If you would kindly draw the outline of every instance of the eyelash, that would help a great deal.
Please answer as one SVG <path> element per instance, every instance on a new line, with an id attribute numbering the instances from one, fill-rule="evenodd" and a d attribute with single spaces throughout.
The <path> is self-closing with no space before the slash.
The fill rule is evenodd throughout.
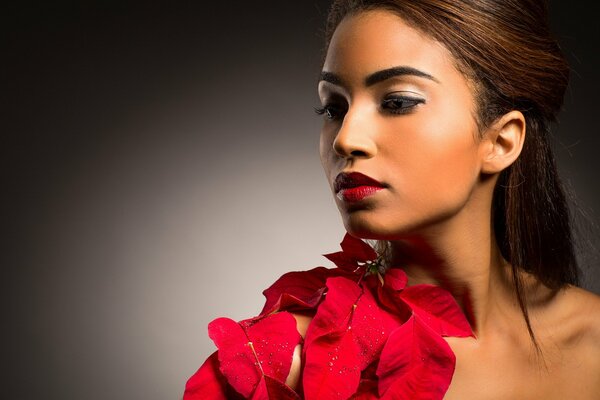
<path id="1" fill-rule="evenodd" d="M 400 106 L 396 106 L 396 108 L 387 108 L 391 113 L 396 114 L 406 114 L 412 111 L 414 107 L 425 102 L 423 99 L 411 97 L 403 96 L 399 96 L 395 97 L 391 97 L 383 100 L 384 105 L 400 103 Z M 408 105 L 403 104 L 407 103 Z"/>
<path id="2" fill-rule="evenodd" d="M 333 120 L 339 118 L 339 115 L 336 115 L 337 112 L 341 112 L 337 107 L 331 104 L 327 104 L 322 107 L 314 107 L 314 110 L 316 114 L 320 115 L 324 115 L 326 119 Z"/>
<path id="3" fill-rule="evenodd" d="M 423 99 L 404 96 L 396 96 L 384 99 L 381 108 L 392 114 L 399 115 L 409 114 L 418 104 L 426 103 Z M 341 106 L 334 104 L 326 104 L 323 106 L 314 108 L 315 113 L 319 115 L 324 115 L 329 120 L 333 120 L 340 119 L 345 111 L 343 106 Z M 393 104 L 393 108 L 388 107 Z"/>

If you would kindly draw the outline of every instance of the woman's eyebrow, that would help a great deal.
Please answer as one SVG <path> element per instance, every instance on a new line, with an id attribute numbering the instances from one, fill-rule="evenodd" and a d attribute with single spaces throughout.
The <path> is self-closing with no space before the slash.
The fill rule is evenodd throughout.
<path id="1" fill-rule="evenodd" d="M 326 71 L 322 71 L 320 75 L 320 77 L 319 81 L 325 81 L 338 86 L 344 86 L 343 80 L 337 75 L 334 73 Z"/>
<path id="2" fill-rule="evenodd" d="M 367 87 L 371 86 L 396 76 L 410 75 L 425 78 L 433 81 L 437 83 L 441 83 L 436 78 L 429 74 L 413 67 L 405 66 L 397 66 L 375 72 L 367 76 L 364 81 L 364 85 Z M 326 71 L 322 71 L 320 75 L 320 81 L 325 81 L 340 86 L 344 86 L 342 78 L 334 73 Z"/>
<path id="3" fill-rule="evenodd" d="M 431 75 L 418 69 L 412 67 L 406 66 L 398 66 L 378 71 L 371 74 L 365 78 L 365 86 L 368 87 L 396 76 L 411 75 L 428 79 L 438 83 L 440 82 L 437 79 Z"/>

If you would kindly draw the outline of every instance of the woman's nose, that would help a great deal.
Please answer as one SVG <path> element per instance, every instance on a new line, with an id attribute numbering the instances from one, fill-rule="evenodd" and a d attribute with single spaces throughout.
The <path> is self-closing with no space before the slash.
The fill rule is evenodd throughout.
<path id="1" fill-rule="evenodd" d="M 373 127 L 365 113 L 361 113 L 356 110 L 352 111 L 349 110 L 344 117 L 340 128 L 333 142 L 333 148 L 336 154 L 344 158 L 372 158 L 377 152 L 376 144 L 373 137 L 372 132 Z"/>

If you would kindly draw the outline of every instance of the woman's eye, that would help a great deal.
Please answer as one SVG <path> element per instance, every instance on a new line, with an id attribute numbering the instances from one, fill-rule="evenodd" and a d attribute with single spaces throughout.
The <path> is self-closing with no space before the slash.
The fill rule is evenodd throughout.
<path id="1" fill-rule="evenodd" d="M 424 103 L 423 99 L 408 97 L 393 97 L 383 100 L 382 108 L 394 114 L 402 114 L 410 112 L 415 106 L 419 104 Z"/>
<path id="2" fill-rule="evenodd" d="M 333 105 L 326 105 L 322 107 L 315 107 L 314 110 L 318 115 L 324 115 L 326 119 L 333 120 L 340 119 L 344 114 L 345 110 L 341 106 Z"/>

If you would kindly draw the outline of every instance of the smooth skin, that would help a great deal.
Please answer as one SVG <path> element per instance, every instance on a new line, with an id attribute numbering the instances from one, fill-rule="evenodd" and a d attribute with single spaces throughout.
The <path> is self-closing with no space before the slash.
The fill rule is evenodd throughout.
<path id="1" fill-rule="evenodd" d="M 524 115 L 518 111 L 510 111 L 481 132 L 477 125 L 473 84 L 458 70 L 452 56 L 444 46 L 405 23 L 399 16 L 383 10 L 373 10 L 346 17 L 338 26 L 331 41 L 323 68 L 324 74 L 318 88 L 320 99 L 325 110 L 320 147 L 321 160 L 330 185 L 339 172 L 360 172 L 384 184 L 385 188 L 357 203 L 349 203 L 335 198 L 347 231 L 357 237 L 392 241 L 392 265 L 402 266 L 409 277 L 409 284 L 431 283 L 444 287 L 452 293 L 470 321 L 477 338 L 446 338 L 457 357 L 456 371 L 445 399 L 590 399 L 600 399 L 600 296 L 572 286 L 553 292 L 530 276 L 524 275 L 531 322 L 543 356 L 535 351 L 515 296 L 508 263 L 501 256 L 491 225 L 491 205 L 493 189 L 499 173 L 519 157 L 526 134 Z M 299 376 L 300 360 L 296 355 L 288 384 L 295 385 Z M 311 318 L 297 315 L 299 331 L 304 334 Z M 395 73 L 379 73 L 393 68 Z"/>

